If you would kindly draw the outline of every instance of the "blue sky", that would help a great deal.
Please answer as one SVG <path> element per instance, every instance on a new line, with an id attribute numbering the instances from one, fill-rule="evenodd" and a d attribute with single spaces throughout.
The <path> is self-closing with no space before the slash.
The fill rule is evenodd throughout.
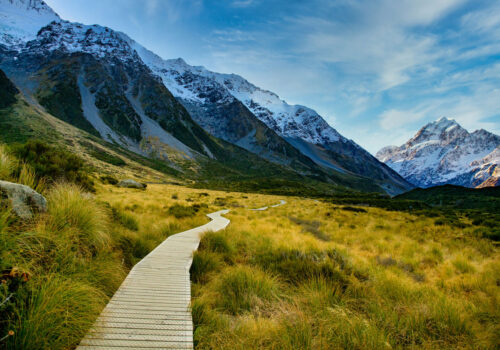
<path id="1" fill-rule="evenodd" d="M 182 57 L 190 64 L 201 65 L 218 72 L 239 74 L 256 85 L 274 92 L 291 104 L 302 104 L 317 110 L 332 126 L 373 153 L 382 147 L 391 144 L 400 145 L 426 123 L 445 116 L 455 119 L 470 131 L 481 128 L 500 134 L 500 0 L 311 0 L 305 1 L 283 0 L 45 0 L 64 19 L 90 24 L 101 24 L 123 32 L 164 58 Z"/>

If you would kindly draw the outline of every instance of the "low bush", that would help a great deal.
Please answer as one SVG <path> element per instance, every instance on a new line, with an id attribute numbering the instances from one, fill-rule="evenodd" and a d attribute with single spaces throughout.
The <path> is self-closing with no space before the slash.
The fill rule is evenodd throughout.
<path id="1" fill-rule="evenodd" d="M 168 209 L 168 214 L 173 216 L 177 218 L 183 218 L 195 216 L 202 208 L 205 208 L 209 207 L 205 204 L 195 204 L 190 206 L 186 206 L 178 204 L 175 204 Z"/>
<path id="2" fill-rule="evenodd" d="M 349 211 L 359 213 L 367 213 L 367 211 L 365 209 L 356 207 L 346 206 L 344 206 L 340 208 L 345 211 Z"/>
<path id="3" fill-rule="evenodd" d="M 197 211 L 191 206 L 186 206 L 178 204 L 175 204 L 168 209 L 168 214 L 173 216 L 177 218 L 180 218 L 191 217 L 195 215 Z"/>
<path id="4" fill-rule="evenodd" d="M 125 166 L 127 163 L 121 158 L 113 155 L 101 149 L 97 149 L 95 150 L 90 152 L 90 155 L 97 159 L 115 166 Z"/>
<path id="5" fill-rule="evenodd" d="M 41 141 L 35 140 L 29 140 L 26 144 L 13 147 L 13 152 L 18 158 L 32 167 L 37 177 L 46 179 L 52 183 L 59 181 L 66 181 L 76 183 L 88 191 L 95 191 L 94 184 L 85 167 L 83 160 L 77 156 L 62 149 L 51 146 Z"/>
<path id="6" fill-rule="evenodd" d="M 100 177 L 100 179 L 103 183 L 108 184 L 114 185 L 118 184 L 119 180 L 114 177 L 110 175 L 104 175 Z"/>

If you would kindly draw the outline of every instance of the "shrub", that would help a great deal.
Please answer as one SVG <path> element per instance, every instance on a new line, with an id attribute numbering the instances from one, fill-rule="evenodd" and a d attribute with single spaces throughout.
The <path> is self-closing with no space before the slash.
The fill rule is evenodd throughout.
<path id="1" fill-rule="evenodd" d="M 366 209 L 354 207 L 348 206 L 343 206 L 341 209 L 345 211 L 348 211 L 360 213 L 367 213 Z"/>
<path id="2" fill-rule="evenodd" d="M 119 182 L 118 181 L 115 177 L 108 175 L 104 175 L 100 177 L 100 179 L 103 183 L 108 184 L 115 185 Z"/>
<path id="3" fill-rule="evenodd" d="M 172 215 L 177 218 L 181 218 L 190 217 L 194 216 L 197 212 L 199 212 L 201 208 L 207 208 L 207 205 L 203 204 L 195 204 L 191 206 L 186 206 L 178 204 L 175 204 L 169 208 L 168 213 L 170 215 Z"/>
<path id="4" fill-rule="evenodd" d="M 76 183 L 88 191 L 95 191 L 93 182 L 85 170 L 83 160 L 77 156 L 62 149 L 51 146 L 43 142 L 36 140 L 30 140 L 25 144 L 14 148 L 14 153 L 23 161 L 29 164 L 33 169 L 37 177 L 42 178 L 46 178 L 53 183 L 62 180 Z"/>
<path id="5" fill-rule="evenodd" d="M 122 166 L 126 165 L 126 163 L 122 158 L 114 156 L 101 149 L 96 149 L 90 152 L 90 155 L 97 159 L 115 166 Z"/>

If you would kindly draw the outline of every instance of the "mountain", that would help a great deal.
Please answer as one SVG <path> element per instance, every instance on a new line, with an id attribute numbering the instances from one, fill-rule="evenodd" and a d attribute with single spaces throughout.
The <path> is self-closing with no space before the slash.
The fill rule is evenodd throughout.
<path id="1" fill-rule="evenodd" d="M 443 117 L 436 121 L 426 125 L 418 131 L 416 135 L 400 147 L 389 146 L 382 149 L 375 155 L 379 160 L 384 162 L 400 174 L 407 180 L 417 186 L 424 188 L 438 185 L 449 184 L 472 187 L 498 186 L 500 177 L 500 136 L 494 134 L 482 129 L 470 133 L 454 120 Z"/>
<path id="2" fill-rule="evenodd" d="M 193 167 L 206 172 L 206 162 L 216 162 L 225 167 L 236 167 L 236 174 L 252 165 L 242 164 L 242 160 L 261 164 L 255 156 L 244 154 L 243 149 L 277 165 L 275 175 L 293 171 L 295 178 L 307 177 L 337 186 L 344 186 L 370 191 L 385 191 L 394 195 L 411 187 L 408 183 L 388 167 L 382 164 L 353 142 L 341 136 L 313 111 L 305 107 L 288 105 L 274 94 L 257 88 L 239 76 L 214 73 L 200 67 L 191 67 L 181 60 L 164 60 L 144 48 L 122 33 L 97 25 L 84 25 L 63 20 L 41 0 L 0 0 L 0 67 L 22 92 L 28 102 L 43 107 L 48 113 L 89 133 L 141 155 L 162 160 L 178 171 Z"/>
<path id="3" fill-rule="evenodd" d="M 180 58 L 167 60 L 163 59 L 126 36 L 128 41 L 149 68 L 162 79 L 163 83 L 186 108 L 197 122 L 212 134 L 225 140 L 236 144 L 271 160 L 285 157 L 290 154 L 288 150 L 278 147 L 270 147 L 270 137 L 261 138 L 261 134 L 271 135 L 270 129 L 320 166 L 326 169 L 347 174 L 353 174 L 373 179 L 389 193 L 397 193 L 412 188 L 404 179 L 391 169 L 383 164 L 356 143 L 344 137 L 333 128 L 314 110 L 300 105 L 289 105 L 273 92 L 261 89 L 238 75 L 216 73 L 199 66 L 191 66 Z M 267 126 L 268 130 L 264 134 L 262 126 Z"/>

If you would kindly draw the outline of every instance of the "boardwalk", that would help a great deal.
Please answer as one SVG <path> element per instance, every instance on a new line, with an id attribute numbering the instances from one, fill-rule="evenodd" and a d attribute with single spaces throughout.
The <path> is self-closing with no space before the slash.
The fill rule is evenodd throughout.
<path id="1" fill-rule="evenodd" d="M 276 204 L 269 206 L 272 208 L 273 208 L 286 204 L 286 201 L 282 200 L 280 200 L 280 202 Z M 266 206 L 259 208 L 251 209 L 249 210 L 256 211 L 264 211 L 268 209 L 270 207 L 267 206 Z"/>
<path id="2" fill-rule="evenodd" d="M 210 223 L 169 237 L 135 266 L 102 312 L 93 328 L 81 342 L 77 349 L 81 350 L 152 349 L 193 349 L 193 328 L 191 312 L 189 307 L 191 295 L 189 270 L 192 260 L 192 252 L 197 249 L 201 233 L 209 231 L 217 231 L 226 227 L 229 223 L 228 219 L 220 217 L 227 212 L 227 209 L 207 215 L 212 219 Z"/>

